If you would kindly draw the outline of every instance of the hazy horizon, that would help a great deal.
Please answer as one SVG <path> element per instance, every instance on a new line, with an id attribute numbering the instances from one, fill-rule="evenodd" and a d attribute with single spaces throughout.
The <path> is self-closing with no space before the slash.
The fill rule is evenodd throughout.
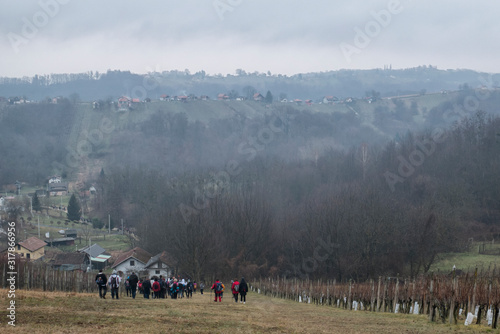
<path id="1" fill-rule="evenodd" d="M 336 2 L 317 0 L 292 5 L 284 0 L 272 1 L 217 0 L 208 2 L 191 0 L 178 3 L 145 1 L 140 4 L 126 1 L 109 1 L 105 3 L 90 1 L 83 3 L 66 0 L 43 0 L 18 3 L 0 1 L 4 8 L 0 15 L 0 48 L 4 60 L 0 65 L 0 77 L 17 77 L 61 73 L 104 72 L 109 69 L 142 73 L 189 69 L 192 73 L 203 70 L 209 74 L 234 74 L 237 68 L 248 72 L 277 73 L 288 75 L 345 69 L 373 69 L 391 65 L 395 69 L 431 65 L 444 69 L 469 69 L 482 72 L 500 72 L 500 64 L 495 60 L 500 47 L 489 38 L 500 31 L 500 24 L 496 17 L 500 4 L 483 1 L 471 3 L 442 2 L 398 0 L 373 1 L 369 4 L 344 1 Z"/>

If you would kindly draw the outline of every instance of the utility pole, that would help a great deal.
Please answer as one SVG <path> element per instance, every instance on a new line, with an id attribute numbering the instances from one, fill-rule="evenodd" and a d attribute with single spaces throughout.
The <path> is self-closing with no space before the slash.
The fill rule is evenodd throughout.
<path id="1" fill-rule="evenodd" d="M 111 230 L 110 225 L 110 214 L 108 214 L 108 233 L 109 235 Z"/>
<path id="2" fill-rule="evenodd" d="M 122 232 L 122 236 L 124 233 L 124 228 L 123 221 L 123 217 L 121 220 Z"/>

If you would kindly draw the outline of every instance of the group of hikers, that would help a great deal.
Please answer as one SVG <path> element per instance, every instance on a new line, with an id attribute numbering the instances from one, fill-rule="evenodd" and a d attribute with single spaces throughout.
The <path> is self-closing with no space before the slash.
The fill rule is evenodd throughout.
<path id="1" fill-rule="evenodd" d="M 165 278 L 161 275 L 158 277 L 140 279 L 133 271 L 126 279 L 124 283 L 126 295 L 135 299 L 137 291 L 147 299 L 151 298 L 155 299 L 166 298 L 169 296 L 173 299 L 184 298 L 191 298 L 198 288 L 203 296 L 205 286 L 203 282 L 198 285 L 195 281 L 193 282 L 189 279 Z M 115 269 L 108 279 L 101 269 L 96 276 L 96 284 L 98 285 L 100 298 L 106 299 L 107 287 L 109 286 L 112 299 L 119 299 L 119 289 L 122 279 Z M 235 280 L 231 281 L 231 292 L 236 303 L 239 295 L 241 298 L 240 303 L 246 303 L 246 295 L 248 291 L 248 286 L 243 276 L 241 281 Z M 222 302 L 225 286 L 218 278 L 211 287 L 215 294 L 215 302 Z"/>
<path id="2" fill-rule="evenodd" d="M 243 276 L 240 282 L 236 279 L 231 281 L 231 290 L 234 299 L 237 304 L 239 294 L 241 298 L 240 303 L 246 304 L 246 295 L 248 291 L 248 286 Z M 211 288 L 215 293 L 215 298 L 214 302 L 222 302 L 223 294 L 225 287 L 223 283 L 217 278 L 215 282 Z"/>

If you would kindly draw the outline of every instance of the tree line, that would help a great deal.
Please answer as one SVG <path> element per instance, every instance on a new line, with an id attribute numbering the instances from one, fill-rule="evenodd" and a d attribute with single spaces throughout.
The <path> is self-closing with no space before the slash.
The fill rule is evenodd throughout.
<path id="1" fill-rule="evenodd" d="M 252 161 L 240 161 L 231 175 L 220 168 L 175 172 L 137 167 L 111 168 L 102 176 L 96 200 L 103 214 L 108 212 L 115 217 L 126 217 L 127 225 L 135 229 L 140 238 L 141 246 L 153 253 L 166 250 L 178 260 L 178 270 L 196 279 L 210 278 L 214 275 L 233 275 L 237 272 L 249 277 L 273 275 L 308 278 L 365 279 L 385 275 L 416 275 L 427 272 L 440 253 L 464 250 L 469 237 L 482 238 L 497 238 L 499 230 L 497 222 L 500 217 L 500 180 L 498 173 L 500 162 L 500 119 L 478 112 L 449 128 L 417 133 L 408 132 L 404 137 L 384 145 L 363 145 L 342 151 L 332 150 L 323 153 L 314 160 L 285 160 L 275 156 L 258 153 Z"/>

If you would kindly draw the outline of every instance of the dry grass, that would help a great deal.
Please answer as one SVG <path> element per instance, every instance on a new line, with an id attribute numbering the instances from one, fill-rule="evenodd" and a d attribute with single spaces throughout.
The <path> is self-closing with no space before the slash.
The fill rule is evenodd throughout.
<path id="1" fill-rule="evenodd" d="M 429 323 L 424 316 L 345 311 L 330 307 L 322 307 L 275 299 L 252 293 L 248 296 L 246 305 L 234 303 L 227 295 L 221 303 L 214 303 L 211 294 L 195 294 L 193 299 L 167 300 L 144 300 L 141 294 L 135 300 L 125 297 L 118 300 L 111 300 L 108 292 L 106 301 L 99 299 L 97 295 L 53 292 L 47 293 L 36 291 L 16 291 L 16 327 L 12 328 L 6 324 L 7 290 L 0 290 L 0 333 L 90 333 L 94 332 L 113 333 L 295 333 L 447 333 L 470 333 L 492 330 L 485 327 L 472 326 L 468 327 Z"/>

